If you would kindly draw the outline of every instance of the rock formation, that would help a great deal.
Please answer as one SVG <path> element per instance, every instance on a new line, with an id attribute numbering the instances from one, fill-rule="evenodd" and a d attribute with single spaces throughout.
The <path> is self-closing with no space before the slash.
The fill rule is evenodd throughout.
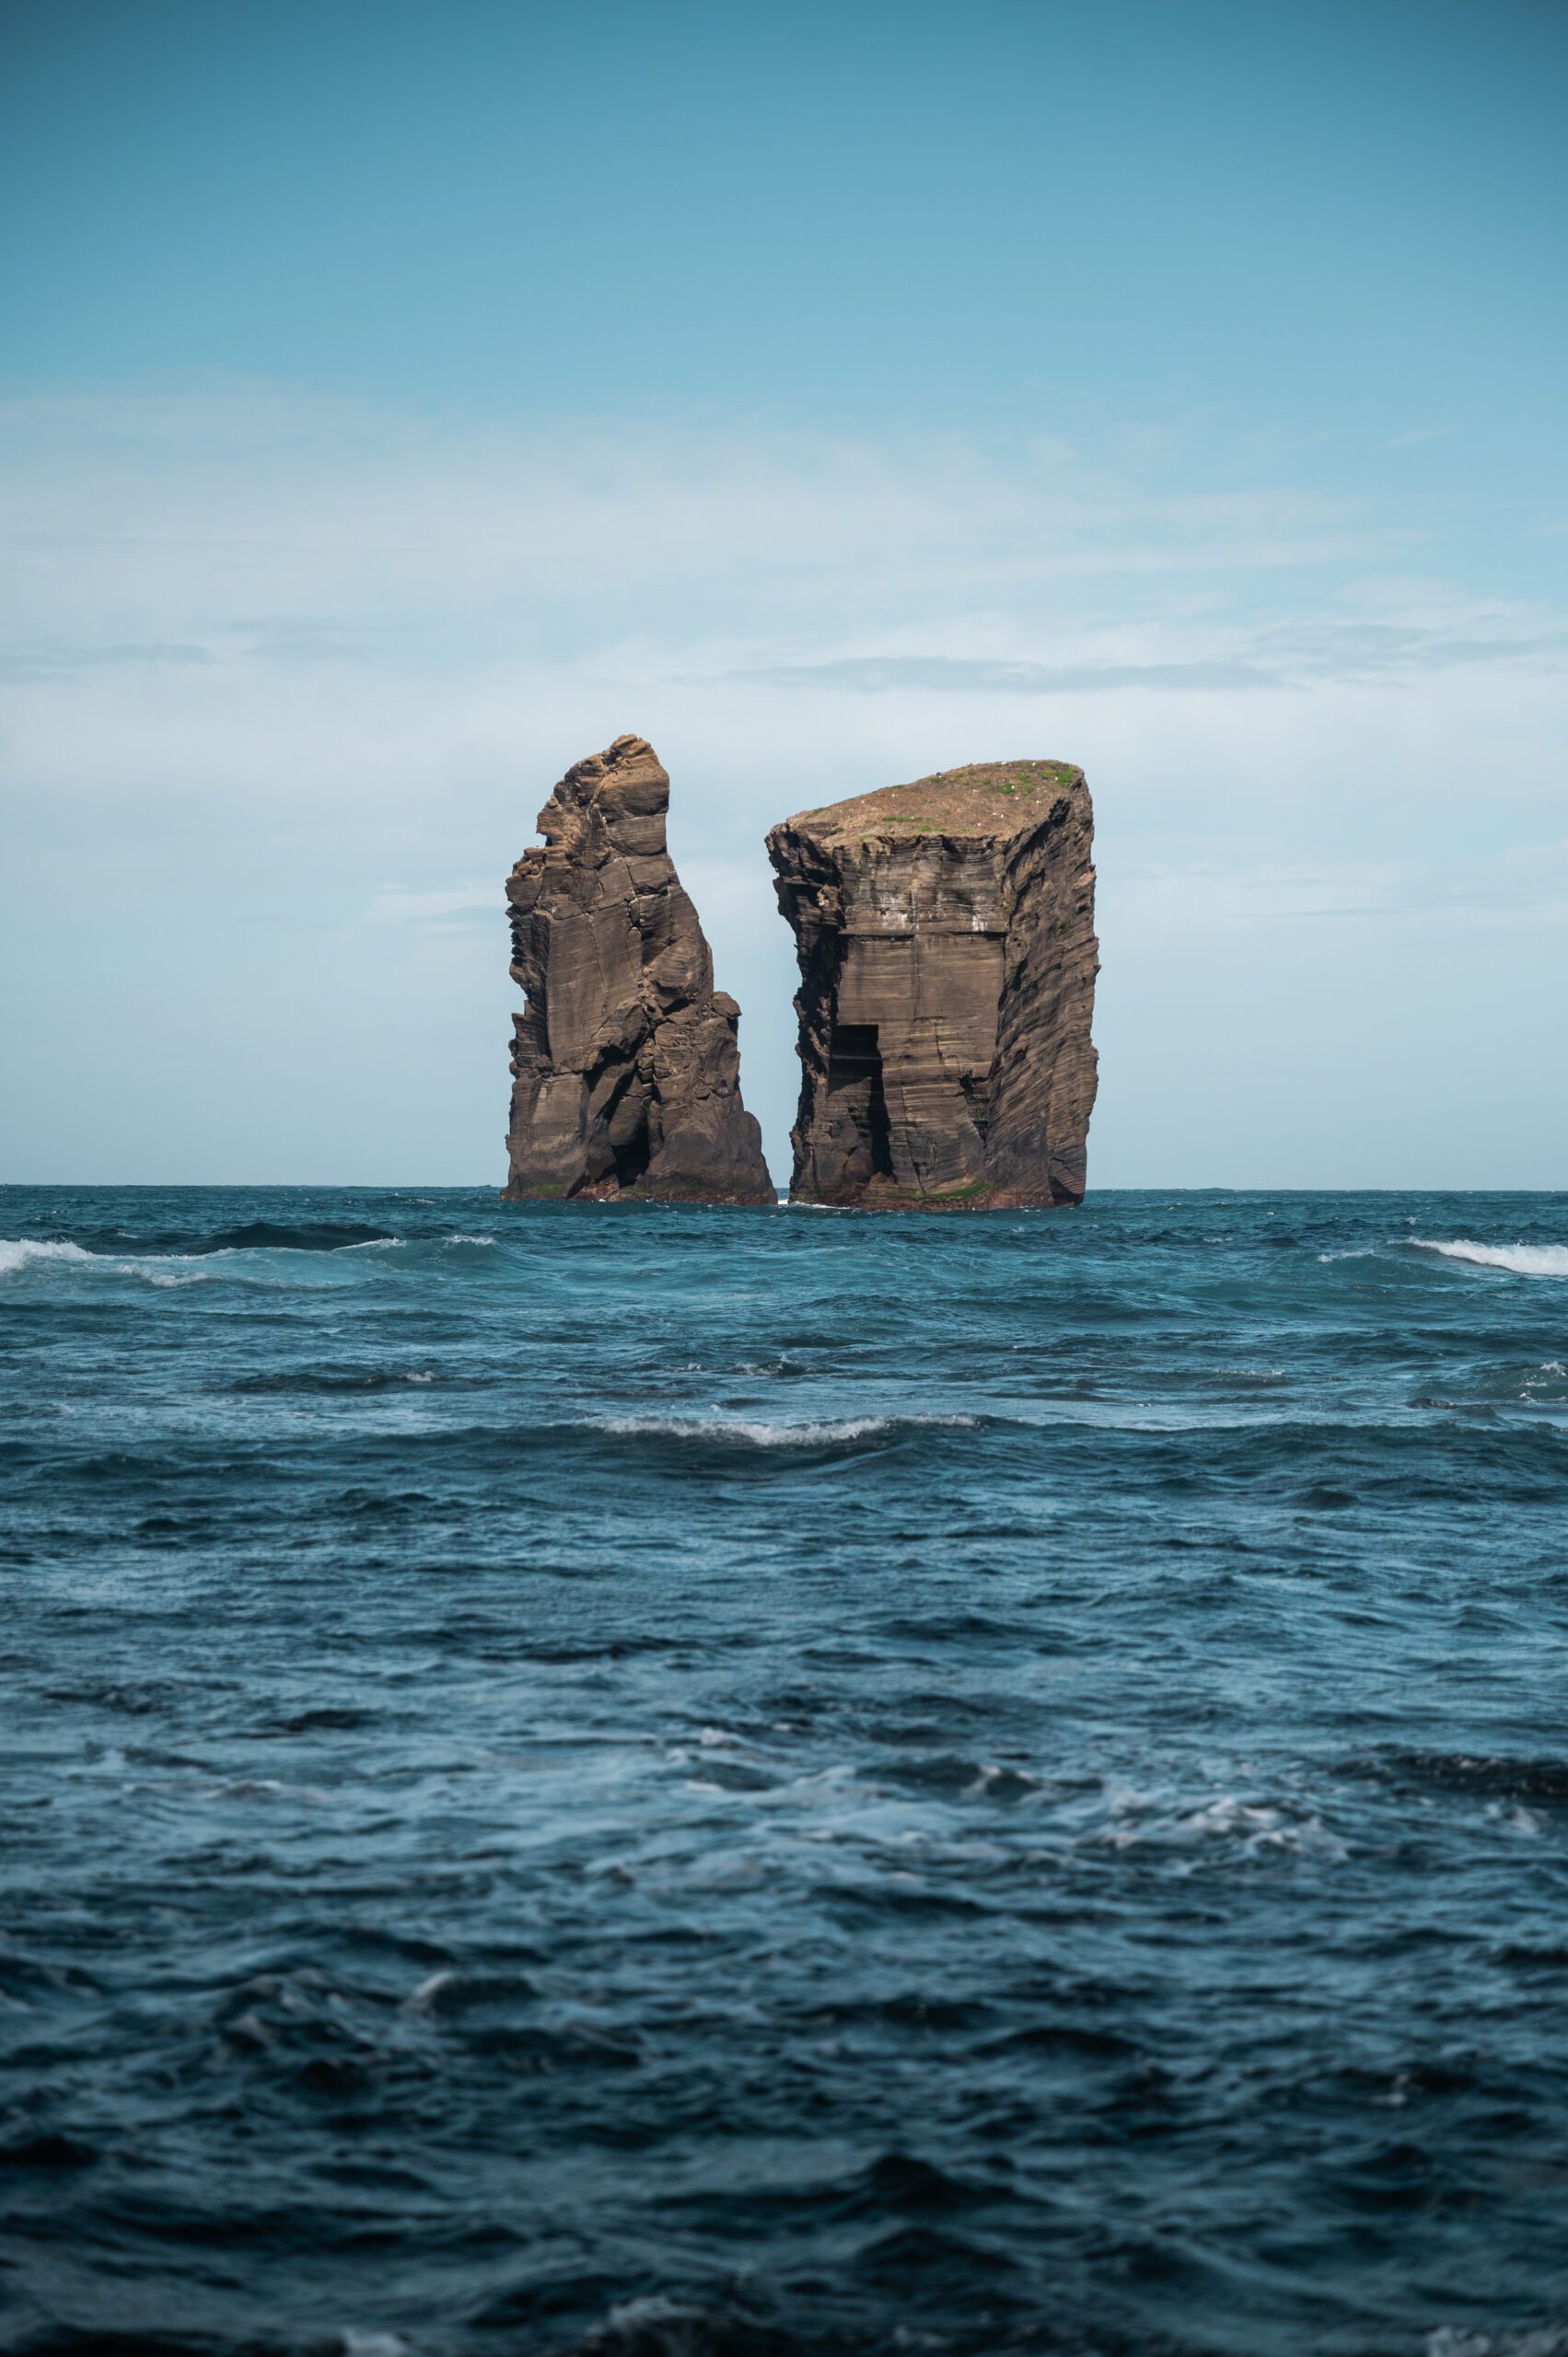
<path id="1" fill-rule="evenodd" d="M 525 1013 L 516 1017 L 507 1198 L 634 1196 L 748 1203 L 774 1202 L 757 1121 L 744 1110 L 738 1088 L 738 1004 L 714 989 L 711 955 L 693 905 L 682 888 L 665 846 L 669 780 L 649 745 L 635 736 L 621 736 L 603 753 L 577 762 L 553 790 L 537 822 L 545 846 L 526 851 L 508 878 L 515 978 L 528 994 Z"/>
<path id="2" fill-rule="evenodd" d="M 1095 932 L 1091 800 L 1082 771 L 1062 761 L 1029 761 L 975 765 L 799 814 L 768 835 L 781 909 L 795 931 L 802 981 L 796 998 L 802 1076 L 791 1194 L 803 1201 L 893 1207 L 1016 1206 L 1078 1202 L 1086 1188 L 1086 1138 L 1098 1077 L 1090 1027 L 1098 956 Z"/>

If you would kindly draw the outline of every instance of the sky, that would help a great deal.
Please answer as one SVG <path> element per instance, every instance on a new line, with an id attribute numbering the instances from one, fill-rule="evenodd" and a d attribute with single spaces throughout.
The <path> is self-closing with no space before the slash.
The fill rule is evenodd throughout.
<path id="1" fill-rule="evenodd" d="M 742 1083 L 783 1184 L 796 1086 L 791 938 L 773 904 L 761 836 L 789 812 L 968 761 L 1031 755 L 1080 761 L 1096 796 L 1102 952 L 1091 1186 L 1568 1186 L 1568 9 L 1558 0 L 842 0 L 714 6 L 607 0 L 8 0 L 0 14 L 0 1181 L 500 1184 L 513 1009 L 501 885 L 563 768 L 628 730 L 649 737 L 672 775 L 671 845 L 742 1015 Z"/>

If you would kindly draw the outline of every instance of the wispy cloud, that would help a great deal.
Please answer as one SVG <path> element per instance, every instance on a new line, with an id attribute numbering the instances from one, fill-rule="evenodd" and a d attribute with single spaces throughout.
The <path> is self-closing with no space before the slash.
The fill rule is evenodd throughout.
<path id="1" fill-rule="evenodd" d="M 1381 450 L 1391 451 L 1427 445 L 1448 437 L 1454 429 L 1448 424 L 1430 424 L 1413 428 L 1385 439 L 1377 446 Z"/>
<path id="2" fill-rule="evenodd" d="M 13 775 L 66 792 L 73 775 L 242 792 L 412 795 L 505 759 L 535 775 L 527 802 L 586 741 L 667 713 L 716 758 L 743 705 L 767 720 L 786 762 L 814 761 L 833 743 L 902 764 L 953 710 L 933 756 L 961 756 L 1018 702 L 1049 700 L 1086 754 L 1100 740 L 1089 715 L 1122 705 L 1154 731 L 1145 755 L 1111 732 L 1119 755 L 1157 765 L 1194 725 L 1223 741 L 1228 714 L 1331 697 L 1371 693 L 1504 673 L 1533 698 L 1564 672 L 1568 616 L 1421 577 L 1408 520 L 1284 482 L 1203 491 L 1160 477 L 1170 450 L 1112 442 L 1098 456 L 1045 435 L 1003 448 L 947 435 L 853 439 L 733 424 L 711 430 L 609 423 L 554 432 L 449 424 L 258 386 L 158 396 L 34 399 L 0 407 L 0 487 L 10 520 L 0 605 Z M 847 724 L 852 699 L 881 716 Z"/>
<path id="3" fill-rule="evenodd" d="M 105 668 L 126 668 L 203 666 L 216 659 L 210 649 L 200 645 L 152 641 L 103 645 L 59 640 L 0 643 L 0 681 L 28 682 L 66 679 Z"/>
<path id="4" fill-rule="evenodd" d="M 1252 655 L 1144 662 L 1036 663 L 942 656 L 868 656 L 742 669 L 726 675 L 738 683 L 858 693 L 953 694 L 1036 697 L 1143 691 L 1180 693 L 1306 688 L 1323 680 L 1396 679 L 1477 664 L 1513 664 L 1557 669 L 1568 663 L 1568 632 L 1549 632 L 1531 637 L 1460 637 L 1437 632 L 1391 626 L 1323 623 L 1288 630 L 1263 628 L 1245 637 Z"/>
<path id="5" fill-rule="evenodd" d="M 1240 848 L 1225 860 L 1190 861 L 1179 858 L 1112 878 L 1106 898 L 1106 923 L 1148 948 L 1281 923 L 1305 926 L 1324 919 L 1368 920 L 1417 912 L 1495 913 L 1557 921 L 1568 911 L 1568 863 L 1558 846 L 1536 845 L 1527 868 L 1479 853 L 1473 871 L 1458 875 L 1445 860 L 1418 854 L 1386 861 L 1260 859 Z"/>
<path id="6" fill-rule="evenodd" d="M 1183 663 L 1052 665 L 930 656 L 848 657 L 819 664 L 784 665 L 727 675 L 738 682 L 853 692 L 889 693 L 947 693 L 1040 696 L 1103 692 L 1131 689 L 1182 691 L 1257 688 L 1283 684 L 1283 676 L 1243 663 L 1202 660 Z"/>
<path id="7" fill-rule="evenodd" d="M 1059 603 L 1068 584 L 1173 578 L 1189 584 L 1376 563 L 1397 554 L 1401 536 L 1343 502 L 1283 486 L 1199 494 L 1134 479 L 1046 436 L 998 449 L 954 436 L 904 435 L 883 441 L 735 426 L 701 430 L 620 424 L 513 433 L 389 416 L 357 405 L 240 389 L 221 395 L 16 401 L 0 408 L 10 575 L 35 630 L 86 637 L 96 616 L 137 616 L 153 625 L 136 635 L 307 656 L 445 617 L 436 645 L 505 614 L 591 625 L 610 637 L 646 619 L 649 598 L 675 628 L 719 598 L 731 628 L 807 598 L 820 612 L 848 615 L 866 603 L 950 613 L 979 598 Z"/>
<path id="8" fill-rule="evenodd" d="M 373 896 L 366 911 L 366 920 L 374 924 L 434 926 L 442 927 L 482 915 L 495 923 L 505 909 L 500 879 L 491 878 L 470 884 L 432 890 L 419 890 L 399 886 L 387 886 Z"/>

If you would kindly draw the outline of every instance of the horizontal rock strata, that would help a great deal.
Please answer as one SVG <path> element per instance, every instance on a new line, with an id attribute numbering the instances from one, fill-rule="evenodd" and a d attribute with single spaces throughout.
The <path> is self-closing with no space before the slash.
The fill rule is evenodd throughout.
<path id="1" fill-rule="evenodd" d="M 739 1091 L 737 1002 L 714 989 L 710 948 L 666 848 L 669 779 L 648 743 L 623 735 L 603 753 L 576 763 L 554 789 L 538 821 L 545 844 L 525 852 L 507 881 L 513 935 L 513 976 L 527 993 L 525 1013 L 515 1018 L 508 1198 L 635 1196 L 742 1203 L 774 1202 L 757 1121 L 744 1110 Z"/>
<path id="2" fill-rule="evenodd" d="M 1085 1193 L 1086 1134 L 1098 1081 L 1091 1026 L 1098 952 L 1094 925 L 1093 810 L 1083 772 L 1064 762 L 1027 761 L 970 766 L 799 814 L 768 835 L 781 909 L 795 931 L 802 981 L 796 997 L 802 1079 L 791 1194 L 800 1201 L 878 1207 L 1002 1207 L 1076 1203 Z"/>

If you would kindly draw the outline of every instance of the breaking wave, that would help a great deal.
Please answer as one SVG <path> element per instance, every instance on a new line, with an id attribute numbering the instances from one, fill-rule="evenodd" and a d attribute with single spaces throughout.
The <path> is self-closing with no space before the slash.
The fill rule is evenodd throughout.
<path id="1" fill-rule="evenodd" d="M 0 1239 L 0 1274 L 15 1273 L 31 1265 L 54 1262 L 90 1263 L 100 1257 L 91 1254 L 74 1243 L 19 1239 Z"/>
<path id="2" fill-rule="evenodd" d="M 164 1289 L 203 1282 L 208 1271 L 192 1269 L 181 1271 L 174 1263 L 186 1256 L 169 1256 L 148 1262 L 138 1258 L 94 1253 L 72 1242 L 27 1239 L 0 1239 L 0 1277 L 52 1267 L 100 1271 L 132 1277 Z"/>
<path id="3" fill-rule="evenodd" d="M 1493 1246 L 1468 1239 L 1443 1241 L 1418 1238 L 1411 1240 L 1416 1248 L 1436 1254 L 1444 1258 L 1478 1266 L 1533 1277 L 1568 1277 L 1568 1245 L 1530 1245 Z"/>
<path id="4" fill-rule="evenodd" d="M 175 1238 L 128 1237 L 129 1249 L 96 1248 L 64 1239 L 0 1238 L 0 1277 L 48 1266 L 132 1276 L 162 1288 L 198 1282 L 212 1271 L 198 1267 L 184 1274 L 174 1273 L 181 1265 L 266 1254 L 317 1254 L 401 1249 L 403 1240 L 385 1231 L 349 1224 L 315 1223 L 291 1226 L 271 1222 L 258 1222 L 198 1237 Z M 466 1237 L 450 1240 L 468 1243 L 490 1242 L 489 1238 Z"/>

